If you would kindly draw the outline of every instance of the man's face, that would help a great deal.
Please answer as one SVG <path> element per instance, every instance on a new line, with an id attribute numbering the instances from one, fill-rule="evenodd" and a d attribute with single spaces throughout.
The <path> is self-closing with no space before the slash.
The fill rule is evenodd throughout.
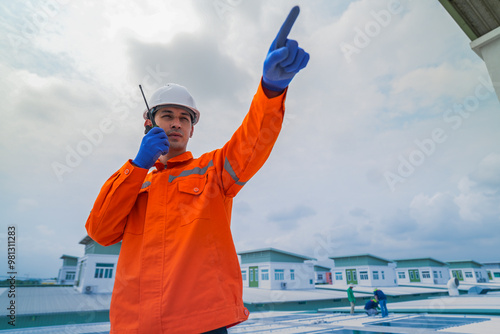
<path id="1" fill-rule="evenodd" d="M 164 130 L 167 135 L 170 145 L 170 151 L 181 153 L 186 151 L 188 142 L 193 133 L 194 129 L 191 119 L 190 113 L 186 110 L 182 108 L 174 106 L 165 106 L 160 108 L 155 114 L 155 121 L 158 126 Z"/>

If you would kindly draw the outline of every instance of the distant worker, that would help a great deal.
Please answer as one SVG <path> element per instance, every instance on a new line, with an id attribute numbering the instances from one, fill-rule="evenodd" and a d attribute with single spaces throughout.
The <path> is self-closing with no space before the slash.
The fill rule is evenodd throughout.
<path id="1" fill-rule="evenodd" d="M 183 86 L 172 84 L 159 88 L 153 95 L 144 114 L 146 131 L 135 159 L 126 161 L 122 167 L 107 180 L 101 189 L 86 224 L 87 232 L 92 239 L 105 247 L 122 241 L 110 307 L 111 334 L 133 333 L 144 334 L 227 333 L 227 328 L 247 320 L 249 313 L 242 301 L 242 276 L 231 232 L 231 215 L 233 199 L 254 174 L 261 168 L 269 156 L 280 131 L 284 115 L 284 106 L 288 85 L 297 73 L 306 66 L 309 56 L 296 42 L 287 38 L 300 9 L 294 6 L 271 46 L 264 61 L 262 77 L 248 112 L 241 125 L 223 147 L 195 158 L 186 148 L 200 114 L 190 94 Z"/>
<path id="2" fill-rule="evenodd" d="M 348 299 L 350 303 L 351 309 L 350 314 L 354 314 L 355 304 L 356 300 L 353 291 L 353 285 L 350 285 L 347 290 Z"/>
<path id="3" fill-rule="evenodd" d="M 388 316 L 387 303 L 387 298 L 383 291 L 377 288 L 374 291 L 374 296 L 376 296 L 380 306 L 381 312 L 382 317 L 386 317 Z"/>
<path id="4" fill-rule="evenodd" d="M 365 312 L 366 312 L 368 316 L 374 316 L 378 314 L 378 302 L 376 297 L 374 297 L 368 301 L 367 302 L 365 305 Z"/>

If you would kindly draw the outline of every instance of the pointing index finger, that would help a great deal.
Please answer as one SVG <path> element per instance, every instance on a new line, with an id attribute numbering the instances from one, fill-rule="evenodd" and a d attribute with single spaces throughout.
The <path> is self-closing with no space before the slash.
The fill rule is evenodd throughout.
<path id="1" fill-rule="evenodd" d="M 276 38 L 276 48 L 280 48 L 285 46 L 286 40 L 296 19 L 298 16 L 300 11 L 299 6 L 294 6 L 291 10 L 288 16 L 283 24 L 280 29 Z"/>

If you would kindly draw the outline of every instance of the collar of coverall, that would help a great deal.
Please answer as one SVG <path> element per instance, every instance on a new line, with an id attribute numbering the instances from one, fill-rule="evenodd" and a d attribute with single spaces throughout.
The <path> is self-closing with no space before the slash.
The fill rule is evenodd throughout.
<path id="1" fill-rule="evenodd" d="M 159 160 L 156 161 L 155 166 L 158 171 L 160 171 L 166 168 L 172 168 L 179 165 L 187 162 L 193 159 L 193 154 L 189 151 L 187 151 L 175 157 L 168 160 L 166 166 Z"/>

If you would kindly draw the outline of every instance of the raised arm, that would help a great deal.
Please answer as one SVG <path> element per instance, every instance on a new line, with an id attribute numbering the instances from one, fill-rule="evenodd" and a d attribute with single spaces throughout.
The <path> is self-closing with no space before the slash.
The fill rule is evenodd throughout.
<path id="1" fill-rule="evenodd" d="M 287 88 L 294 76 L 308 64 L 309 54 L 299 47 L 297 42 L 287 38 L 299 13 L 299 9 L 296 5 L 290 12 L 271 45 L 264 63 L 263 74 L 260 86 L 252 102 L 250 109 L 243 122 L 231 139 L 221 150 L 224 163 L 223 184 L 227 196 L 234 196 L 241 188 L 262 166 L 269 156 L 280 131 L 284 115 L 284 104 Z"/>

